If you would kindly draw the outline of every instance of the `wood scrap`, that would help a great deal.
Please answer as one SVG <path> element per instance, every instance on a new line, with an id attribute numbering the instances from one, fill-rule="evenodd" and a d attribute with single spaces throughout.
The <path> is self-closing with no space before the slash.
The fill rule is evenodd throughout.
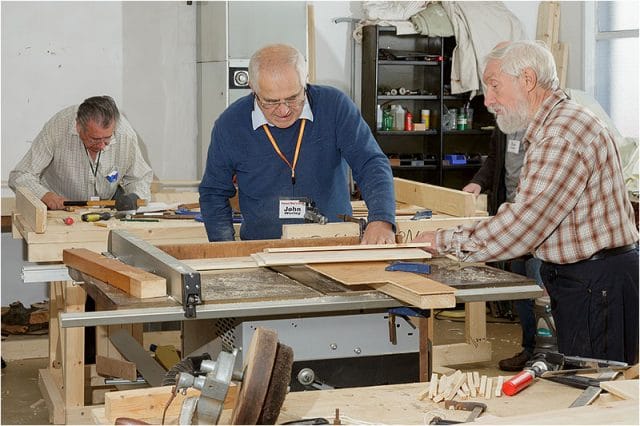
<path id="1" fill-rule="evenodd" d="M 485 399 L 490 399 L 492 394 L 492 391 L 493 381 L 491 377 L 488 377 L 486 381 L 486 387 L 484 395 Z"/>
<path id="2" fill-rule="evenodd" d="M 504 377 L 502 376 L 498 376 L 496 385 L 495 394 L 496 397 L 501 397 L 502 393 L 502 388 L 504 381 Z"/>
<path id="3" fill-rule="evenodd" d="M 629 400 L 639 400 L 639 382 L 638 378 L 633 380 L 620 380 L 600 382 L 600 387 L 610 393 L 622 399 Z"/>
<path id="4" fill-rule="evenodd" d="M 322 246 L 300 247 L 284 247 L 268 248 L 264 249 L 264 253 L 281 253 L 304 252 L 327 251 L 334 251 L 351 250 L 355 251 L 362 250 L 388 249 L 417 248 L 427 247 L 431 245 L 427 243 L 399 243 L 397 244 L 364 244 L 354 245 Z"/>
<path id="5" fill-rule="evenodd" d="M 128 361 L 112 358 L 100 355 L 96 355 L 96 369 L 97 375 L 120 378 L 133 381 L 137 380 L 137 372 L 136 365 L 133 363 Z"/>
<path id="6" fill-rule="evenodd" d="M 19 215 L 25 222 L 31 230 L 32 230 L 37 234 L 42 234 L 46 232 L 47 226 L 47 206 L 31 192 L 31 191 L 24 187 L 18 187 L 16 190 L 16 209 L 15 213 Z"/>

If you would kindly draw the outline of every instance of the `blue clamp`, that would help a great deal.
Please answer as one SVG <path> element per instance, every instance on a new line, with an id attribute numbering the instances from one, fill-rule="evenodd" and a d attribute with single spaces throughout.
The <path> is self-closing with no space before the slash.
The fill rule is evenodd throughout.
<path id="1" fill-rule="evenodd" d="M 417 211 L 411 219 L 412 220 L 431 219 L 432 217 L 432 210 L 428 209 L 423 210 Z"/>
<path id="2" fill-rule="evenodd" d="M 431 266 L 427 264 L 423 263 L 415 262 L 394 262 L 385 268 L 386 271 L 398 271 L 414 273 L 421 274 L 431 274 Z"/>

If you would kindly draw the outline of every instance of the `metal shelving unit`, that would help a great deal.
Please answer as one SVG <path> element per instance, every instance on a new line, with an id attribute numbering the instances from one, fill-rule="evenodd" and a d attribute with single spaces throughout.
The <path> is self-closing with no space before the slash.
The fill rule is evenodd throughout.
<path id="1" fill-rule="evenodd" d="M 481 130 L 479 125 L 467 130 L 443 130 L 441 118 L 448 107 L 459 107 L 469 100 L 466 94 L 452 95 L 447 92 L 448 78 L 451 69 L 450 58 L 455 42 L 455 38 L 429 37 L 418 35 L 396 35 L 395 27 L 377 26 L 365 26 L 363 30 L 361 111 L 383 151 L 389 155 L 405 158 L 412 155 L 417 160 L 436 157 L 436 161 L 414 166 L 405 165 L 392 167 L 394 175 L 414 180 L 458 188 L 471 178 L 481 164 L 443 165 L 444 155 L 462 152 L 478 154 L 487 154 L 491 130 Z M 419 122 L 422 109 L 430 109 L 430 127 L 424 131 L 376 130 L 376 105 L 387 106 L 393 104 L 399 104 L 412 113 L 414 122 Z M 472 101 L 475 123 L 492 124 L 493 120 L 484 107 L 481 95 Z M 402 88 L 414 93 L 409 95 L 390 94 L 390 89 Z M 406 60 L 388 58 L 395 52 L 407 52 Z"/>

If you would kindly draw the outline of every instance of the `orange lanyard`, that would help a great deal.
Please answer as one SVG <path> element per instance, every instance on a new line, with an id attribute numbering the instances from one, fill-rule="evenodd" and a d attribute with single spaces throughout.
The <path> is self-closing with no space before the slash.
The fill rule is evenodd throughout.
<path id="1" fill-rule="evenodd" d="M 298 138 L 294 155 L 293 164 L 291 164 L 281 151 L 277 143 L 271 133 L 269 129 L 267 123 L 262 126 L 274 149 L 280 158 L 290 167 L 291 171 L 291 175 L 292 185 L 295 185 L 295 170 L 297 163 L 306 122 L 306 119 L 302 119 Z"/>

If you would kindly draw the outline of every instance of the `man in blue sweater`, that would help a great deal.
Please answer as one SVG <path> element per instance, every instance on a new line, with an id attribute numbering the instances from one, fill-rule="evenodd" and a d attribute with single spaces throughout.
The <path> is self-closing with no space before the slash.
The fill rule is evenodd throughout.
<path id="1" fill-rule="evenodd" d="M 388 162 L 354 104 L 345 94 L 334 88 L 307 84 L 306 64 L 303 55 L 296 49 L 287 45 L 269 45 L 256 52 L 250 60 L 249 71 L 251 94 L 236 101 L 221 114 L 213 128 L 205 172 L 199 188 L 201 209 L 209 241 L 226 241 L 235 239 L 229 200 L 236 192 L 235 179 L 243 221 L 239 236 L 244 240 L 281 238 L 282 224 L 303 223 L 305 200 L 312 200 L 319 212 L 333 222 L 339 221 L 338 214 L 351 214 L 347 164 L 351 169 L 369 210 L 368 225 L 362 240 L 363 244 L 395 243 L 395 202 L 392 173 Z"/>

